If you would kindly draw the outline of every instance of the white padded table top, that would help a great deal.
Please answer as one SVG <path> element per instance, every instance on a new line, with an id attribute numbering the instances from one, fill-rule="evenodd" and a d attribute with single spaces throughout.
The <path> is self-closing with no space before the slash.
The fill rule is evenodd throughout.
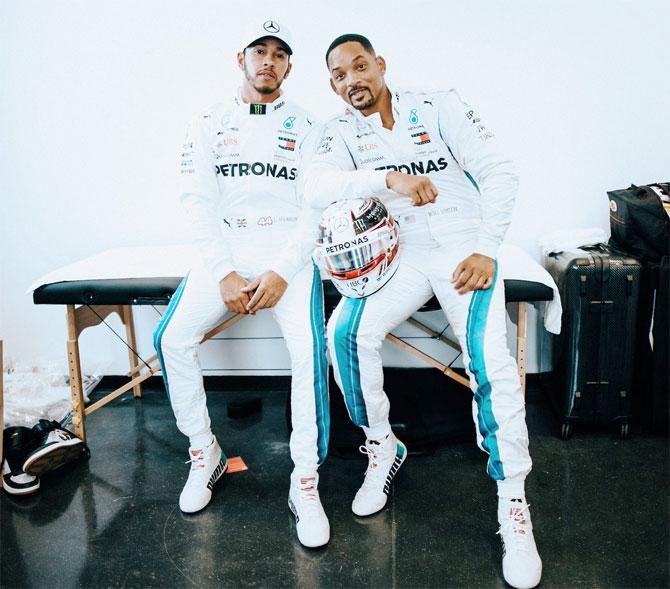
<path id="1" fill-rule="evenodd" d="M 109 285 L 117 289 L 116 297 L 121 291 L 128 300 L 125 304 L 141 304 L 143 282 L 152 292 L 146 303 L 159 302 L 156 297 L 164 299 L 163 292 L 168 292 L 175 279 L 185 276 L 197 254 L 195 246 L 179 245 L 124 247 L 110 249 L 55 270 L 37 280 L 30 288 L 36 303 L 95 303 L 94 298 L 89 298 L 88 283 L 94 287 L 90 292 L 99 297 Z M 524 251 L 514 245 L 502 244 L 498 257 L 504 279 L 539 283 L 553 289 L 553 300 L 537 303 L 543 306 L 545 328 L 552 333 L 560 333 L 562 307 L 556 284 L 546 270 Z M 62 287 L 55 295 L 55 300 L 46 300 L 44 294 L 49 285 L 77 283 L 80 291 L 73 290 L 77 300 L 67 300 L 70 295 Z"/>
<path id="2" fill-rule="evenodd" d="M 197 252 L 195 246 L 181 245 L 121 247 L 110 249 L 57 269 L 41 277 L 30 288 L 30 293 L 42 286 L 62 282 L 93 280 L 140 278 L 184 277 L 191 266 Z"/>

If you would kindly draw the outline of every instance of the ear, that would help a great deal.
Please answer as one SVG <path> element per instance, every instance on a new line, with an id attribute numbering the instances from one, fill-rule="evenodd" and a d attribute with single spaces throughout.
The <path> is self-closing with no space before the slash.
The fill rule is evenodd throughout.
<path id="1" fill-rule="evenodd" d="M 288 78 L 289 75 L 292 69 L 292 63 L 290 62 L 289 61 L 286 72 L 284 76 L 284 79 Z"/>
<path id="2" fill-rule="evenodd" d="M 245 61 L 245 57 L 244 52 L 238 52 L 237 55 L 237 60 L 238 66 L 240 70 L 244 71 L 245 67 L 244 63 Z"/>
<path id="3" fill-rule="evenodd" d="M 330 86 L 334 93 L 335 92 L 337 95 L 337 91 L 335 86 L 332 80 L 332 78 L 329 78 Z"/>
<path id="4" fill-rule="evenodd" d="M 385 75 L 386 71 L 386 63 L 383 57 L 382 56 L 378 56 L 375 58 L 379 68 L 382 75 Z"/>

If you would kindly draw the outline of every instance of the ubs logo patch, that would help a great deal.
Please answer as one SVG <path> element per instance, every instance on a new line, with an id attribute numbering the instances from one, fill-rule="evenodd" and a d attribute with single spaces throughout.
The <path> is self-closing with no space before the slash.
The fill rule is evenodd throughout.
<path id="1" fill-rule="evenodd" d="M 368 151 L 378 149 L 379 145 L 374 143 L 364 143 L 358 145 L 358 151 L 362 153 L 366 151 Z"/>

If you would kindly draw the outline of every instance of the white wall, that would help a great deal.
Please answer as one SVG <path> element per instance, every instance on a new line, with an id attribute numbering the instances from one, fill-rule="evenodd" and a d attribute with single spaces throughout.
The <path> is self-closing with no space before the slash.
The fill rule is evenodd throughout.
<path id="1" fill-rule="evenodd" d="M 441 0 L 386 2 L 343 0 L 331 3 L 288 0 L 260 10 L 257 3 L 222 1 L 176 2 L 116 0 L 112 2 L 0 0 L 0 92 L 1 304 L 0 331 L 7 359 L 27 365 L 61 364 L 65 370 L 65 321 L 62 307 L 34 306 L 25 289 L 38 277 L 59 266 L 113 246 L 172 243 L 186 238 L 176 190 L 177 158 L 186 123 L 195 112 L 231 94 L 239 83 L 234 54 L 243 44 L 236 30 L 251 18 L 274 18 L 290 23 L 295 38 L 294 73 L 284 88 L 319 116 L 326 117 L 342 107 L 328 86 L 323 54 L 331 39 L 345 31 L 367 34 L 389 64 L 389 80 L 398 85 L 456 88 L 479 107 L 518 163 L 523 181 L 509 238 L 539 259 L 536 240 L 547 229 L 608 225 L 606 190 L 665 178 L 670 174 L 670 132 L 667 26 L 670 14 L 668 1 L 556 1 L 526 0 L 457 2 Z M 214 342 L 203 354 L 207 368 L 286 369 L 288 359 L 280 339 L 254 343 Z M 103 327 L 82 335 L 84 369 L 121 374 L 127 356 Z M 151 308 L 136 311 L 141 351 L 149 356 L 156 315 Z M 277 330 L 259 318 L 238 324 L 228 336 L 277 336 Z M 537 368 L 531 340 L 530 370 Z"/>

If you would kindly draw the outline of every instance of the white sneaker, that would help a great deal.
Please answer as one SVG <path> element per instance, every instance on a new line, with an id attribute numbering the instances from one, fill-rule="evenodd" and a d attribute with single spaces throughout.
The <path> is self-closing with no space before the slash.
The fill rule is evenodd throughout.
<path id="1" fill-rule="evenodd" d="M 330 538 L 330 528 L 328 519 L 324 511 L 319 497 L 318 486 L 319 477 L 317 473 L 300 476 L 292 473 L 288 501 L 289 507 L 296 519 L 296 529 L 299 541 L 303 546 L 313 548 L 327 544 Z"/>
<path id="2" fill-rule="evenodd" d="M 364 446 L 360 446 L 360 451 L 368 456 L 369 462 L 363 484 L 356 494 L 352 504 L 352 512 L 359 516 L 366 516 L 371 515 L 379 511 L 386 505 L 392 481 L 407 455 L 407 450 L 404 444 L 391 433 L 382 441 L 367 440 Z"/>
<path id="3" fill-rule="evenodd" d="M 213 486 L 226 470 L 227 466 L 227 460 L 215 438 L 207 448 L 199 449 L 189 448 L 191 466 L 188 479 L 180 495 L 179 506 L 182 512 L 193 513 L 203 509 L 211 500 Z"/>
<path id="4" fill-rule="evenodd" d="M 529 506 L 524 499 L 499 498 L 498 515 L 500 526 L 499 533 L 503 543 L 503 575 L 507 583 L 517 589 L 530 589 L 538 585 L 541 579 L 542 571 L 542 562 L 537 550 L 533 534 Z"/>

